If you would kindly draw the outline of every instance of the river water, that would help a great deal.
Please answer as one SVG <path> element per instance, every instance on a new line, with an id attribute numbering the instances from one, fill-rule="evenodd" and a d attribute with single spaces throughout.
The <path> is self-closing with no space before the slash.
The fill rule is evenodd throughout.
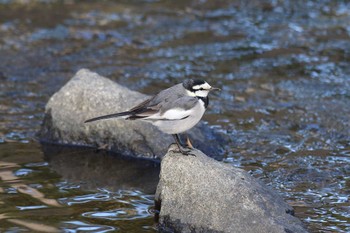
<path id="1" fill-rule="evenodd" d="M 225 145 L 225 162 L 244 169 L 280 193 L 311 232 L 350 232 L 350 23 L 350 4 L 346 1 L 313 1 L 309 0 L 299 1 L 210 1 L 206 0 L 190 1 L 140 1 L 0 0 L 0 232 L 21 232 L 25 230 L 48 232 L 155 232 L 153 198 L 159 171 L 159 162 L 132 160 L 119 155 L 94 150 L 41 145 L 35 139 L 35 133 L 40 129 L 45 105 L 51 95 L 67 82 L 81 68 L 87 68 L 140 92 L 150 94 L 190 77 L 206 79 L 212 86 L 222 87 L 222 91 L 212 96 L 209 109 L 204 119 L 214 130 L 227 136 L 229 143 Z"/>

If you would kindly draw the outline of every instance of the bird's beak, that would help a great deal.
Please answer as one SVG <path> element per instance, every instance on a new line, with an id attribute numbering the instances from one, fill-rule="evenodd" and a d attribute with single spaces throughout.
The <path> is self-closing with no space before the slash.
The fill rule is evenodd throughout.
<path id="1" fill-rule="evenodd" d="M 220 90 L 218 91 L 222 90 L 220 88 L 212 87 L 208 90 L 212 91 L 215 90 Z"/>

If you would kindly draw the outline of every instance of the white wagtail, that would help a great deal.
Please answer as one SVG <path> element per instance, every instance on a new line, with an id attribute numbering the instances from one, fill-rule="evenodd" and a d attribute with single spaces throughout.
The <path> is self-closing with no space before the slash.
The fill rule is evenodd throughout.
<path id="1" fill-rule="evenodd" d="M 101 116 L 86 120 L 85 123 L 99 120 L 119 117 L 123 117 L 128 120 L 143 120 L 151 123 L 159 128 L 162 132 L 173 135 L 179 149 L 182 154 L 188 155 L 190 150 L 185 150 L 182 146 L 178 134 L 187 131 L 196 125 L 201 119 L 209 103 L 208 95 L 211 90 L 219 90 L 221 89 L 212 87 L 205 81 L 196 79 L 195 79 L 186 79 L 181 83 L 173 86 L 160 92 L 151 98 L 141 103 L 128 111 Z M 189 148 L 193 148 L 191 143 L 187 136 L 187 145 Z"/>

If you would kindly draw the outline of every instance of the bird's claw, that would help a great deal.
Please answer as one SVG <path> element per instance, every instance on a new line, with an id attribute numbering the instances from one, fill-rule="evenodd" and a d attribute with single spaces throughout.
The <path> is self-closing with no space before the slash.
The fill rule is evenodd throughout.
<path id="1" fill-rule="evenodd" d="M 195 154 L 191 153 L 192 151 L 192 149 L 179 148 L 179 152 L 180 152 L 184 155 L 189 156 L 187 155 L 196 156 Z"/>
<path id="2" fill-rule="evenodd" d="M 177 146 L 177 148 L 172 148 L 171 151 L 178 152 L 186 156 L 190 155 L 192 156 L 196 156 L 195 154 L 191 153 L 192 149 L 188 149 L 181 147 Z"/>

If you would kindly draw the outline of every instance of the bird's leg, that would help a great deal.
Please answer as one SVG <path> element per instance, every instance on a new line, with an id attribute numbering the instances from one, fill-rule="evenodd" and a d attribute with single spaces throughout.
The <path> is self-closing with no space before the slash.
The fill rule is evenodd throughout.
<path id="1" fill-rule="evenodd" d="M 173 136 L 178 147 L 181 153 L 182 152 L 184 155 L 184 151 L 183 148 L 181 144 L 180 138 L 179 138 L 178 134 L 173 134 Z"/>
<path id="2" fill-rule="evenodd" d="M 189 154 L 190 150 L 186 150 L 182 147 L 178 134 L 173 134 L 173 136 L 178 147 L 180 152 L 185 155 L 194 155 L 190 153 Z"/>
<path id="3" fill-rule="evenodd" d="M 176 142 L 179 147 L 182 147 L 182 143 L 180 138 L 178 134 L 175 134 L 173 135 Z"/>
<path id="4" fill-rule="evenodd" d="M 186 135 L 186 146 L 191 149 L 193 149 L 194 148 L 192 144 L 188 135 L 187 133 Z"/>

